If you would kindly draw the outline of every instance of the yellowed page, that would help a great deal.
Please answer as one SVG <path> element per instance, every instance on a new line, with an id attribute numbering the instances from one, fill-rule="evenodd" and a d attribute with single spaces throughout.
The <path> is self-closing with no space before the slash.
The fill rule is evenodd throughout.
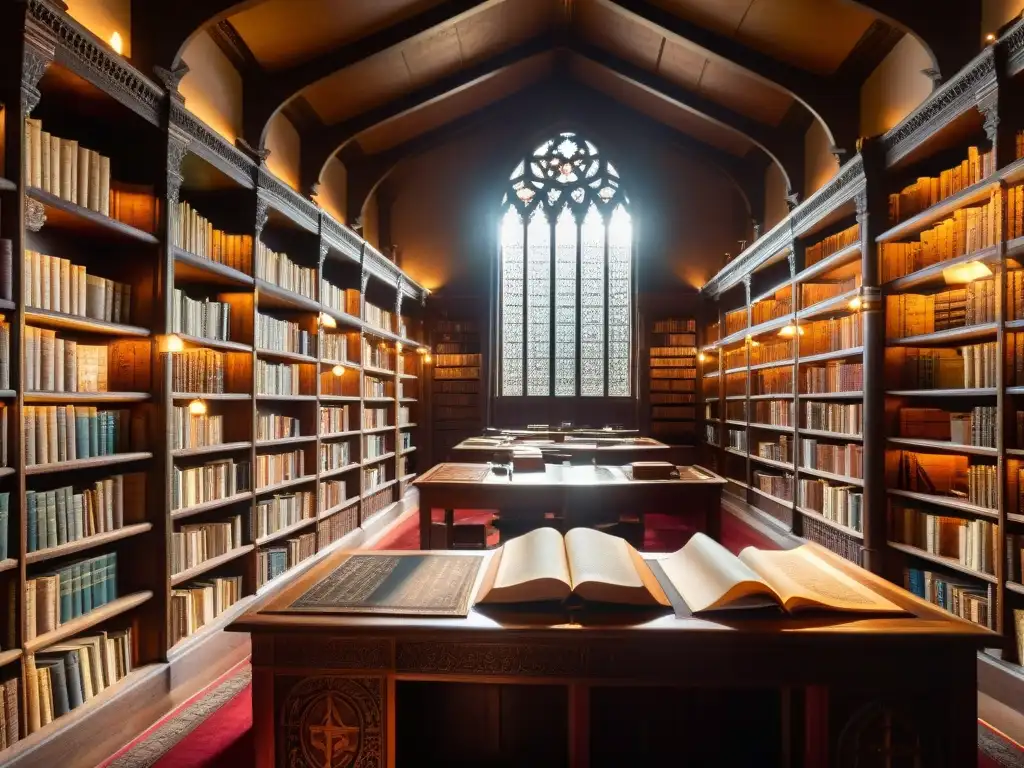
<path id="1" fill-rule="evenodd" d="M 693 613 L 727 607 L 746 608 L 778 603 L 773 591 L 763 579 L 720 544 L 704 534 L 697 532 L 683 548 L 659 560 L 660 567 Z M 761 599 L 750 600 L 753 595 Z"/>
<path id="2" fill-rule="evenodd" d="M 566 559 L 565 543 L 561 534 L 555 529 L 549 527 L 535 530 L 510 540 L 503 545 L 493 585 L 480 602 L 521 602 L 564 599 L 571 593 L 571 580 Z"/>
<path id="3" fill-rule="evenodd" d="M 764 551 L 748 547 L 739 557 L 773 587 L 782 599 L 784 607 L 791 612 L 802 609 L 825 609 L 855 612 L 880 612 L 905 613 L 905 611 L 813 554 L 806 545 L 792 550 Z"/>
<path id="4" fill-rule="evenodd" d="M 574 593 L 585 600 L 620 604 L 643 605 L 667 604 L 659 588 L 653 593 L 639 573 L 631 553 L 631 548 L 623 539 L 588 528 L 575 528 L 565 535 L 566 551 Z"/>

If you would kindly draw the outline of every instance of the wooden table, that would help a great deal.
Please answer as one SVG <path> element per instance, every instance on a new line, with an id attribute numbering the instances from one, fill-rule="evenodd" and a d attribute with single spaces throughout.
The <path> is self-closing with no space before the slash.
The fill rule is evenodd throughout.
<path id="1" fill-rule="evenodd" d="M 502 443 L 482 442 L 490 438 L 467 438 L 453 447 L 453 455 L 460 461 L 472 462 L 507 461 L 511 450 L 517 446 L 532 446 L 540 448 L 542 452 L 550 452 L 567 456 L 571 463 L 593 463 L 605 465 L 624 465 L 635 461 L 670 460 L 672 447 L 655 439 L 646 437 L 568 437 L 560 441 L 548 438 L 503 436 L 493 439 L 501 439 Z"/>
<path id="2" fill-rule="evenodd" d="M 822 557 L 914 614 L 904 618 L 781 618 L 722 615 L 712 620 L 666 614 L 595 612 L 572 615 L 472 610 L 468 618 L 417 618 L 289 612 L 289 606 L 348 556 L 344 551 L 331 555 L 283 591 L 263 600 L 228 628 L 252 634 L 254 734 L 257 767 L 344 766 L 383 768 L 436 765 L 593 767 L 674 765 L 839 767 L 895 764 L 960 768 L 976 764 L 976 651 L 1000 642 L 994 633 L 959 619 L 819 548 Z M 456 552 L 449 555 L 484 557 L 481 578 L 491 553 Z M 901 756 L 888 764 L 884 754 Z"/>
<path id="3" fill-rule="evenodd" d="M 611 438 L 634 437 L 639 436 L 639 429 L 613 428 L 594 428 L 578 427 L 562 429 L 533 429 L 488 427 L 484 430 L 488 435 L 533 438 L 541 439 L 546 438 L 560 440 L 571 437 L 582 438 L 591 438 L 596 437 Z"/>
<path id="4" fill-rule="evenodd" d="M 468 463 L 445 463 L 434 466 L 412 483 L 419 491 L 420 549 L 431 549 L 431 511 L 436 508 L 445 510 L 445 548 L 451 549 L 455 509 L 478 509 L 495 510 L 505 515 L 559 511 L 563 515 L 566 528 L 588 524 L 588 520 L 605 519 L 608 513 L 642 513 L 654 511 L 697 516 L 702 519 L 706 533 L 717 539 L 720 532 L 720 498 L 725 479 L 701 467 L 679 467 L 680 478 L 669 480 L 633 480 L 628 466 L 592 466 L 545 465 L 544 471 L 497 474 L 484 465 Z"/>

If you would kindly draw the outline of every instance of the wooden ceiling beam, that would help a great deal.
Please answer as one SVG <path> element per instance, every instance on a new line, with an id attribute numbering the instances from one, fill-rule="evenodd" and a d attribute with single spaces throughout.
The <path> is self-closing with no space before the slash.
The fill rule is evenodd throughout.
<path id="1" fill-rule="evenodd" d="M 334 125 L 320 127 L 303 135 L 303 145 L 300 162 L 300 182 L 304 191 L 311 192 L 319 180 L 324 167 L 332 156 L 341 151 L 359 134 L 371 128 L 491 79 L 515 64 L 551 50 L 556 41 L 546 36 L 533 39 L 461 71 Z"/>
<path id="2" fill-rule="evenodd" d="M 802 135 L 794 136 L 739 114 L 721 105 L 673 83 L 611 53 L 581 41 L 573 41 L 571 50 L 640 88 L 704 119 L 722 128 L 745 138 L 767 154 L 779 167 L 785 176 L 789 195 L 800 194 L 804 183 L 804 144 Z"/>
<path id="3" fill-rule="evenodd" d="M 736 65 L 761 82 L 794 98 L 822 123 L 833 146 L 838 150 L 851 155 L 856 151 L 856 140 L 859 134 L 859 97 L 860 82 L 839 81 L 809 72 L 759 52 L 731 38 L 721 35 L 684 19 L 645 0 L 597 0 L 610 8 L 622 12 L 661 35 L 667 35 L 697 47 L 713 57 Z"/>
<path id="4" fill-rule="evenodd" d="M 250 145 L 257 148 L 263 148 L 270 120 L 294 97 L 306 88 L 331 75 L 440 26 L 454 23 L 501 0 L 446 0 L 416 15 L 354 41 L 345 43 L 304 63 L 278 71 L 270 72 L 262 71 L 255 77 L 247 79 L 243 95 L 243 136 Z"/>
<path id="5" fill-rule="evenodd" d="M 937 87 L 943 80 L 951 77 L 976 56 L 982 50 L 982 0 L 845 0 L 868 10 L 888 23 L 914 36 L 921 43 L 932 58 L 933 70 L 930 74 Z M 984 30 L 997 35 L 999 30 Z"/>

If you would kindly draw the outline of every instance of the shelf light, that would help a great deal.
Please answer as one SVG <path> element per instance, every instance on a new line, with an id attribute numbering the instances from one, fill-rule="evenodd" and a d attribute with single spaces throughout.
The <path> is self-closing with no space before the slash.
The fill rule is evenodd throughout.
<path id="1" fill-rule="evenodd" d="M 855 311 L 860 310 L 862 306 L 862 302 L 860 297 L 854 297 L 849 301 L 848 305 L 849 309 Z"/>
<path id="2" fill-rule="evenodd" d="M 985 41 L 990 44 L 995 42 L 996 40 L 996 35 L 992 33 L 988 33 L 985 37 Z"/>
<path id="3" fill-rule="evenodd" d="M 698 360 L 701 364 L 707 361 L 707 356 L 703 351 L 699 353 L 698 354 Z"/>
<path id="4" fill-rule="evenodd" d="M 402 343 L 400 342 L 396 342 L 395 345 L 396 351 L 397 353 L 401 353 L 403 349 Z"/>
<path id="5" fill-rule="evenodd" d="M 188 406 L 190 415 L 198 416 L 207 414 L 207 407 L 205 402 L 201 399 L 198 398 L 191 401 Z"/>
<path id="6" fill-rule="evenodd" d="M 336 376 L 340 377 L 344 375 L 345 371 L 345 367 L 341 365 L 335 365 L 332 369 L 332 373 Z"/>
<path id="7" fill-rule="evenodd" d="M 329 328 L 337 328 L 337 322 L 334 317 L 326 313 L 321 312 L 319 316 L 320 323 L 322 327 Z"/>
<path id="8" fill-rule="evenodd" d="M 427 353 L 426 353 L 424 358 L 424 362 L 428 364 L 432 362 L 432 358 L 429 352 Z"/>
<path id="9" fill-rule="evenodd" d="M 184 351 L 184 342 L 179 336 L 172 334 L 162 338 L 162 347 L 164 352 L 171 353 L 176 353 Z"/>
<path id="10" fill-rule="evenodd" d="M 778 336 L 785 338 L 792 338 L 797 335 L 801 336 L 805 334 L 804 328 L 795 325 L 791 323 L 783 327 L 779 332 Z"/>
<path id="11" fill-rule="evenodd" d="M 123 39 L 119 32 L 114 31 L 109 40 L 110 46 L 117 54 L 122 55 L 123 53 Z"/>
<path id="12" fill-rule="evenodd" d="M 969 284 L 975 280 L 991 276 L 993 273 L 989 266 L 979 261 L 971 261 L 963 264 L 943 269 L 942 274 L 944 282 L 948 285 L 958 285 Z"/>

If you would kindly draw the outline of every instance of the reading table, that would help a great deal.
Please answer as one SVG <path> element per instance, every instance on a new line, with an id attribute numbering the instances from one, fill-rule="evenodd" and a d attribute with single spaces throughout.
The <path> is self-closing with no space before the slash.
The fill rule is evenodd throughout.
<path id="1" fill-rule="evenodd" d="M 228 629 L 251 633 L 256 766 L 349 766 L 385 768 L 426 765 L 611 767 L 661 765 L 806 766 L 918 765 L 963 768 L 976 762 L 976 651 L 999 643 L 995 633 L 955 617 L 818 547 L 817 555 L 909 612 L 905 617 L 871 618 L 837 614 L 797 618 L 776 614 L 716 613 L 713 618 L 588 607 L 574 612 L 556 608 L 550 613 L 476 606 L 466 617 L 406 617 L 382 614 L 345 615 L 302 607 L 310 590 L 331 582 L 330 573 L 352 553 L 335 553 L 237 619 Z M 480 558 L 477 588 L 494 553 L 454 552 L 446 556 Z"/>
<path id="2" fill-rule="evenodd" d="M 698 517 L 704 524 L 705 532 L 717 540 L 720 532 L 720 497 L 724 479 L 704 468 L 695 466 L 678 466 L 679 478 L 664 480 L 634 480 L 629 466 L 586 465 L 582 466 L 546 465 L 543 471 L 497 474 L 490 466 L 473 463 L 443 463 L 432 468 L 412 483 L 419 489 L 420 549 L 431 549 L 431 509 L 443 509 L 445 514 L 445 548 L 452 549 L 455 508 L 495 510 L 505 515 L 530 514 L 554 511 L 562 512 L 566 528 L 600 519 L 609 512 L 640 513 L 656 511 Z"/>
<path id="3" fill-rule="evenodd" d="M 512 448 L 519 446 L 535 446 L 546 452 L 552 452 L 568 456 L 571 463 L 583 463 L 587 462 L 606 465 L 621 465 L 643 460 L 669 460 L 672 448 L 668 445 L 649 437 L 582 437 L 572 436 L 560 441 L 547 437 L 519 437 L 509 436 L 467 438 L 453 447 L 453 454 L 459 461 L 474 462 L 485 462 L 505 459 Z"/>

